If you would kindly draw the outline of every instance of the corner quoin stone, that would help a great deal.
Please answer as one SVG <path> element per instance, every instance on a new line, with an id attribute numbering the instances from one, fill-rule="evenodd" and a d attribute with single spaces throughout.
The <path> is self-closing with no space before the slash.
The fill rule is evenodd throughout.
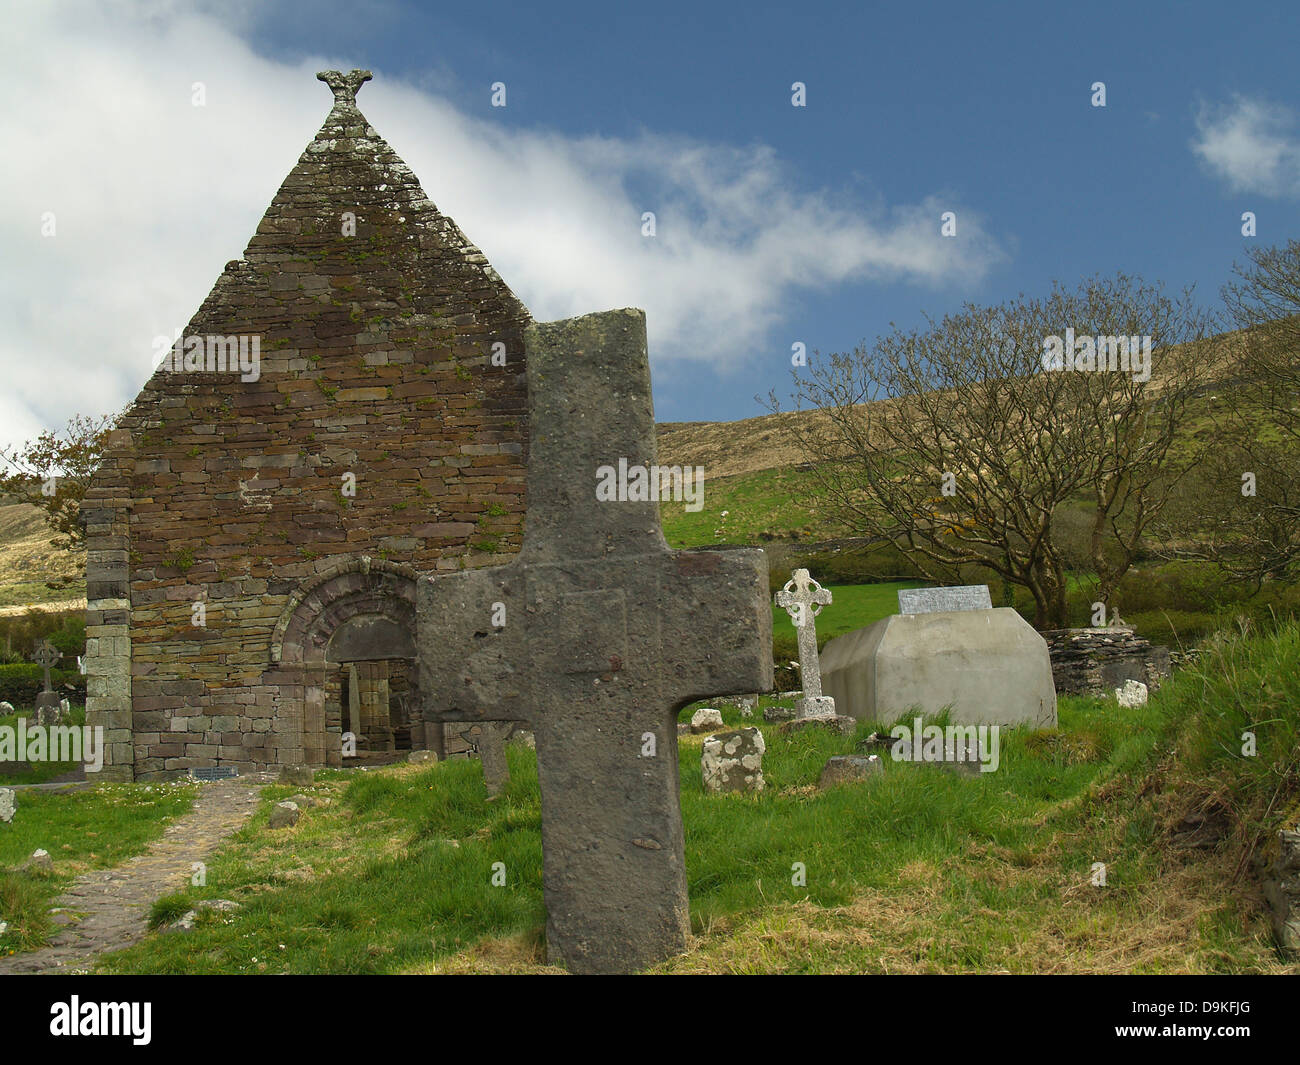
<path id="1" fill-rule="evenodd" d="M 717 695 L 772 690 L 771 629 L 766 558 L 761 550 L 670 551 L 663 538 L 657 501 L 596 501 L 596 469 L 625 458 L 629 465 L 655 465 L 656 443 L 643 312 L 625 309 L 530 327 L 526 334 L 530 437 L 524 545 L 509 565 L 421 579 L 416 596 L 419 663 L 425 721 L 522 720 L 535 732 L 542 808 L 543 876 L 549 961 L 582 973 L 621 973 L 644 968 L 686 948 L 688 914 L 676 731 L 676 713 L 688 703 Z M 505 626 L 493 625 L 496 603 L 505 606 Z"/>

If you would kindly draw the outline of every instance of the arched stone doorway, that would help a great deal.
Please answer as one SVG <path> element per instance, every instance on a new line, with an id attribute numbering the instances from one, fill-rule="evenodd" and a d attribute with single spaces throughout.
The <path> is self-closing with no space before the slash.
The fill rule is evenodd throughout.
<path id="1" fill-rule="evenodd" d="M 290 598 L 273 631 L 271 646 L 272 671 L 278 674 L 281 689 L 280 714 L 286 718 L 284 731 L 302 730 L 302 761 L 309 765 L 342 766 L 342 735 L 359 728 L 357 748 L 359 754 L 382 752 L 411 747 L 411 734 L 424 739 L 414 665 L 416 573 L 409 567 L 365 556 L 342 562 L 302 585 Z"/>
<path id="2" fill-rule="evenodd" d="M 338 717 L 344 734 L 351 733 L 355 739 L 357 755 L 411 749 L 411 715 L 414 710 L 414 678 L 415 641 L 409 628 L 385 615 L 357 614 L 340 624 L 326 646 L 326 661 L 338 667 L 327 671 L 325 691 L 327 723 Z"/>

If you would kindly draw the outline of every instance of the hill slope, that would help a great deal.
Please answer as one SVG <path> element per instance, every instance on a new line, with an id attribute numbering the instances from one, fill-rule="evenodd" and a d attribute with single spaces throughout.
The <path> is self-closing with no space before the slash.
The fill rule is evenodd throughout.
<path id="1" fill-rule="evenodd" d="M 50 543 L 53 533 L 45 522 L 41 511 L 32 504 L 0 499 L 0 607 L 67 599 L 78 594 L 84 587 L 85 551 L 58 551 Z M 69 587 L 59 590 L 47 588 L 45 582 L 60 580 L 71 575 L 73 579 Z"/>

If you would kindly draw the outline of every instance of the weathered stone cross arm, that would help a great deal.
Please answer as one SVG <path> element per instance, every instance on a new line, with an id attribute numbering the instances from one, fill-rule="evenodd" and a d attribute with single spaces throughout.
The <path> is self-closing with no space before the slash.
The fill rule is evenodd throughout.
<path id="1" fill-rule="evenodd" d="M 607 465 L 656 465 L 656 444 L 643 312 L 625 309 L 529 328 L 526 339 L 530 428 L 525 541 L 518 557 L 506 566 L 420 580 L 417 601 L 420 673 L 426 720 L 526 720 L 537 740 L 550 960 L 582 972 L 623 972 L 645 967 L 685 948 L 688 926 L 675 719 L 680 706 L 705 696 L 771 690 L 772 676 L 766 558 L 760 550 L 670 551 L 662 537 L 657 501 L 597 501 L 598 468 Z"/>
<path id="2" fill-rule="evenodd" d="M 47 692 L 51 690 L 51 667 L 59 660 L 60 655 L 56 648 L 46 640 L 39 644 L 35 652 L 34 661 L 43 668 L 44 680 L 44 688 Z"/>
<path id="3" fill-rule="evenodd" d="M 317 78 L 331 88 L 337 106 L 356 107 L 356 94 L 362 85 L 373 78 L 372 72 L 368 70 L 354 69 L 347 73 L 334 70 L 318 72 Z"/>
<path id="4" fill-rule="evenodd" d="M 775 593 L 775 604 L 787 611 L 798 628 L 808 624 L 820 611 L 819 607 L 832 603 L 832 593 L 813 580 L 807 569 L 796 569 L 787 585 Z"/>

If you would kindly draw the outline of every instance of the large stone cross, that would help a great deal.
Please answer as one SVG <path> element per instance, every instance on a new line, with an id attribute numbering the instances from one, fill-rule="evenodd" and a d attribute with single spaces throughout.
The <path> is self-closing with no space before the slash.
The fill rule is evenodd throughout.
<path id="1" fill-rule="evenodd" d="M 675 719 L 680 707 L 705 696 L 771 690 L 771 631 L 765 557 L 761 550 L 669 551 L 663 537 L 655 498 L 597 501 L 598 468 L 655 466 L 656 444 L 643 311 L 621 310 L 528 327 L 526 340 L 529 412 L 526 531 L 521 553 L 508 565 L 420 579 L 417 600 L 418 657 L 426 720 L 525 720 L 535 732 L 542 811 L 543 875 L 549 961 L 583 973 L 616 973 L 644 968 L 686 948 L 688 912 Z M 656 494 L 638 490 L 657 478 L 628 481 L 628 497 Z"/>
<path id="2" fill-rule="evenodd" d="M 822 694 L 821 679 L 814 620 L 823 606 L 832 603 L 832 594 L 811 577 L 808 570 L 800 568 L 795 570 L 790 581 L 775 594 L 775 603 L 789 613 L 797 631 L 801 684 L 804 693 L 797 705 L 797 717 L 802 718 L 835 717 L 834 699 Z"/>

